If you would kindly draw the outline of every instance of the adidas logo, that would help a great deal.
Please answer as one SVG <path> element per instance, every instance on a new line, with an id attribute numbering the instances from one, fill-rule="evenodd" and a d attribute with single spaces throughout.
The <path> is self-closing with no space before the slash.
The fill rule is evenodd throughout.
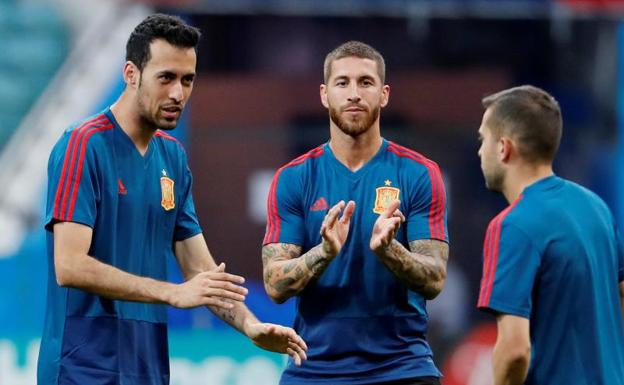
<path id="1" fill-rule="evenodd" d="M 323 197 L 317 199 L 314 203 L 310 208 L 310 211 L 323 211 L 328 209 L 329 207 L 327 200 Z"/>
<path id="2" fill-rule="evenodd" d="M 127 194 L 127 190 L 123 184 L 122 180 L 120 179 L 118 179 L 118 194 L 125 195 Z"/>

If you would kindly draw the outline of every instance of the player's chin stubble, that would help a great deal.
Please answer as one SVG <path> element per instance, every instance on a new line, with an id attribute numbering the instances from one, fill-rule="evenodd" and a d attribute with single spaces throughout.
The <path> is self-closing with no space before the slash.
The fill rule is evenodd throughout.
<path id="1" fill-rule="evenodd" d="M 146 103 L 145 103 L 143 94 L 139 88 L 137 97 L 136 106 L 138 108 L 139 114 L 141 121 L 143 127 L 148 127 L 156 130 L 158 129 L 166 131 L 170 131 L 176 128 L 177 124 L 177 119 L 172 120 L 168 120 L 164 118 L 159 116 L 160 109 L 153 113 L 150 113 Z M 163 122 L 171 123 L 169 124 L 163 124 Z"/>
<path id="2" fill-rule="evenodd" d="M 368 131 L 380 115 L 380 108 L 376 107 L 372 112 L 366 114 L 364 119 L 356 121 L 349 121 L 346 119 L 342 118 L 338 109 L 331 107 L 329 109 L 330 118 L 342 132 L 352 137 L 356 137 Z"/>
<path id="3" fill-rule="evenodd" d="M 172 124 L 166 125 L 159 122 L 159 118 L 155 116 L 150 116 L 144 113 L 140 115 L 143 127 L 149 127 L 155 130 L 159 129 L 166 131 L 170 131 L 176 128 L 177 124 L 177 121 L 173 121 Z"/>

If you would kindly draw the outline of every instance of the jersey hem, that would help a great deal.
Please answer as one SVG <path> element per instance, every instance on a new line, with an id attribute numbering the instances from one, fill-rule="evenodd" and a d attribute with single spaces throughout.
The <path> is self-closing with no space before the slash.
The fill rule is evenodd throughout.
<path id="1" fill-rule="evenodd" d="M 203 233 L 203 231 L 200 227 L 200 229 L 196 229 L 196 231 L 191 231 L 187 233 L 184 233 L 179 236 L 175 237 L 175 241 L 183 241 L 199 234 Z"/>
<path id="2" fill-rule="evenodd" d="M 515 307 L 504 304 L 498 303 L 497 301 L 493 301 L 489 300 L 491 301 L 485 306 L 481 306 L 477 305 L 477 309 L 487 312 L 492 313 L 500 313 L 518 316 L 524 318 L 530 319 L 530 312 L 525 311 Z"/>
<path id="3" fill-rule="evenodd" d="M 426 235 L 417 235 L 410 237 L 408 237 L 408 243 L 413 241 L 428 240 L 435 240 L 444 242 L 450 245 L 450 242 L 448 238 L 444 238 L 432 237 L 432 236 L 428 234 Z"/>
<path id="4" fill-rule="evenodd" d="M 89 220 L 81 218 L 75 218 L 75 217 L 70 220 L 62 220 L 58 218 L 51 216 L 50 216 L 46 218 L 46 219 L 44 227 L 46 231 L 53 232 L 53 226 L 57 223 L 68 222 L 81 224 L 86 226 L 92 229 L 94 228 L 94 224 L 89 221 Z"/>
<path id="5" fill-rule="evenodd" d="M 262 246 L 266 246 L 272 244 L 290 244 L 302 247 L 303 242 L 304 241 L 300 240 L 280 239 L 274 242 L 273 241 L 263 242 Z"/>

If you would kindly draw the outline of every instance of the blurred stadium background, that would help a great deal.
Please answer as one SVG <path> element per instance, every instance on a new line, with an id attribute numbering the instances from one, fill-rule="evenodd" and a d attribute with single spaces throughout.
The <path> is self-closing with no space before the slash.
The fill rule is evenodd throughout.
<path id="1" fill-rule="evenodd" d="M 70 122 L 96 112 L 114 100 L 122 88 L 121 74 L 125 43 L 130 30 L 147 14 L 158 11 L 178 14 L 203 30 L 196 87 L 183 122 L 174 133 L 186 144 L 195 178 L 194 195 L 206 238 L 217 260 L 227 261 L 229 270 L 247 276 L 250 289 L 248 304 L 265 322 L 292 323 L 294 303 L 273 305 L 262 289 L 260 249 L 265 219 L 265 199 L 274 169 L 328 138 L 327 116 L 318 99 L 324 54 L 345 40 L 356 39 L 370 43 L 385 55 L 392 92 L 390 105 L 382 115 L 383 135 L 435 159 L 443 169 L 450 203 L 449 225 L 452 245 L 447 284 L 443 294 L 430 304 L 430 338 L 436 361 L 445 374 L 444 385 L 489 385 L 491 347 L 495 334 L 491 319 L 474 310 L 480 276 L 482 239 L 488 220 L 506 205 L 502 198 L 485 190 L 476 154 L 482 95 L 528 82 L 550 90 L 560 101 L 564 115 L 564 136 L 555 172 L 586 185 L 601 195 L 624 224 L 624 145 L 624 0 L 613 0 L 221 0 L 109 1 L 105 0 L 0 0 L 0 293 L 0 385 L 35 385 L 36 360 L 45 304 L 46 260 L 43 224 L 46 160 L 53 144 Z M 170 312 L 171 385 L 276 385 L 286 358 L 259 350 L 203 309 Z M 175 264 L 171 261 L 171 280 L 181 280 Z"/>

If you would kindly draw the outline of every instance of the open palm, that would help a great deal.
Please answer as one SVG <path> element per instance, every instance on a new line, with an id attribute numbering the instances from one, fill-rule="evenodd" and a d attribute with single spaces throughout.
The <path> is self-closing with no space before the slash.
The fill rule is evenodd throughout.
<path id="1" fill-rule="evenodd" d="M 374 224 L 369 247 L 374 251 L 385 248 L 391 243 L 395 236 L 395 235 L 401 224 L 405 219 L 403 215 L 399 210 L 400 202 L 399 200 L 394 200 L 378 218 Z"/>
<path id="2" fill-rule="evenodd" d="M 329 210 L 321 226 L 320 233 L 322 237 L 322 247 L 325 254 L 332 257 L 338 255 L 346 241 L 349 233 L 350 224 L 350 220 L 355 208 L 355 202 L 349 201 L 346 205 L 344 201 L 340 201 Z"/>
<path id="3" fill-rule="evenodd" d="M 290 355 L 298 367 L 302 362 L 307 359 L 306 352 L 308 348 L 302 338 L 291 328 L 269 323 L 258 323 L 251 324 L 247 327 L 246 334 L 250 337 L 254 344 L 261 348 L 266 350 Z"/>

